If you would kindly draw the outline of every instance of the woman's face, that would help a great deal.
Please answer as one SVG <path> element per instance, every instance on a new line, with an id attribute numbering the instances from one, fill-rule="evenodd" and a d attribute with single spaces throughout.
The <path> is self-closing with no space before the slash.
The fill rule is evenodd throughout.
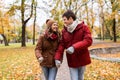
<path id="1" fill-rule="evenodd" d="M 53 23 L 51 27 L 52 31 L 56 32 L 57 30 L 58 32 L 58 25 L 55 21 L 55 23 Z"/>

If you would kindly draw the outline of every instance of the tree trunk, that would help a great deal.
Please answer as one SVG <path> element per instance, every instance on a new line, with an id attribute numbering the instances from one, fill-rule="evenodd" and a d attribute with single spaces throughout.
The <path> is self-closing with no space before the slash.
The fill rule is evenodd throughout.
<path id="1" fill-rule="evenodd" d="M 89 25 L 90 27 L 89 18 L 88 12 L 88 8 L 87 4 L 85 5 L 86 9 L 87 21 L 87 25 Z"/>
<path id="2" fill-rule="evenodd" d="M 117 41 L 116 34 L 116 22 L 114 17 L 113 22 L 113 41 L 116 42 Z"/>
<path id="3" fill-rule="evenodd" d="M 93 17 L 94 19 L 93 14 L 93 0 L 92 1 L 92 23 L 91 28 L 92 30 L 94 26 L 93 25 Z"/>
<path id="4" fill-rule="evenodd" d="M 116 24 L 115 13 L 113 16 L 113 21 L 112 19 L 113 25 L 112 24 L 113 33 L 113 41 L 116 42 L 117 41 L 116 34 Z M 116 9 L 114 3 L 115 5 L 115 1 L 113 0 L 111 0 L 112 8 L 112 13 L 114 13 Z"/>
<path id="5" fill-rule="evenodd" d="M 101 31 L 102 31 L 100 27 L 100 31 L 99 29 L 100 33 L 100 39 L 101 41 L 102 37 L 101 34 L 102 36 Z"/>
<path id="6" fill-rule="evenodd" d="M 21 5 L 21 14 L 22 28 L 22 40 L 21 44 L 22 42 L 21 46 L 24 47 L 26 46 L 26 38 L 25 40 L 26 36 L 25 38 L 26 33 L 25 35 L 26 31 L 26 25 L 27 23 L 31 18 L 33 14 L 33 8 L 34 0 L 32 0 L 31 8 L 31 12 L 29 17 L 25 20 L 24 21 L 25 17 L 25 4 L 24 6 L 25 0 L 22 0 Z"/>
<path id="7" fill-rule="evenodd" d="M 35 24 L 34 22 L 33 31 L 33 45 L 35 45 Z"/>
<path id="8" fill-rule="evenodd" d="M 102 24 L 102 30 L 101 28 L 102 31 L 101 32 L 102 40 L 104 40 L 104 15 L 103 10 L 103 6 L 101 6 L 101 16 L 102 22 L 101 20 Z"/>
<path id="9" fill-rule="evenodd" d="M 103 41 L 105 37 L 104 36 L 104 16 L 103 14 L 103 18 L 102 27 L 102 33 L 103 31 L 102 36 Z"/>
<path id="10" fill-rule="evenodd" d="M 112 36 L 110 35 L 110 31 L 107 25 L 106 24 L 106 29 L 108 33 L 110 40 L 112 40 Z"/>
<path id="11" fill-rule="evenodd" d="M 35 45 L 35 25 L 36 19 L 34 20 L 33 31 L 33 45 Z"/>
<path id="12" fill-rule="evenodd" d="M 25 37 L 26 31 L 25 29 L 26 27 L 25 23 L 21 23 L 23 24 L 22 27 L 22 45 L 20 46 L 25 47 L 26 45 L 25 41 L 26 41 Z"/>
<path id="13" fill-rule="evenodd" d="M 35 29 L 36 17 L 37 7 L 36 9 L 37 5 L 37 0 L 36 1 L 36 3 L 34 9 L 35 7 L 35 15 L 33 27 L 33 45 L 35 45 Z"/>
<path id="14" fill-rule="evenodd" d="M 5 46 L 9 46 L 6 36 L 3 34 L 1 34 L 3 38 Z"/>

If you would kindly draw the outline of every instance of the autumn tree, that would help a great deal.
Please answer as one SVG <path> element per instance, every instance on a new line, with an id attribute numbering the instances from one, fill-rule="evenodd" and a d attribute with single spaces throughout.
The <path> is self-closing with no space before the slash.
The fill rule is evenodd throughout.
<path id="1" fill-rule="evenodd" d="M 6 29 L 9 33 L 9 29 L 7 25 L 6 27 L 6 23 L 5 25 L 6 21 L 5 18 L 4 18 L 0 16 L 0 24 L 1 28 L 0 29 L 0 33 L 3 38 L 5 46 L 6 46 L 10 45 L 8 44 L 8 40 L 5 33 L 7 32 L 5 31 Z M 8 32 L 7 34 L 9 34 Z"/>
<path id="2" fill-rule="evenodd" d="M 63 25 L 62 19 L 62 15 L 64 12 L 65 11 L 69 9 L 71 10 L 77 15 L 78 19 L 81 19 L 81 15 L 80 15 L 82 11 L 81 12 L 81 7 L 85 6 L 90 0 L 80 0 L 82 1 L 78 0 L 54 0 L 56 1 L 51 1 L 51 4 L 47 4 L 51 7 L 50 13 L 51 11 L 51 17 L 58 21 L 58 23 L 60 27 L 60 29 Z"/>
<path id="3" fill-rule="evenodd" d="M 105 33 L 104 30 L 105 32 L 104 28 L 105 30 L 104 21 L 105 21 L 104 18 L 104 11 L 103 13 L 104 5 L 105 5 L 103 0 L 99 0 L 100 12 L 100 16 L 101 28 L 101 36 L 103 41 L 105 37 L 104 38 Z"/>
<path id="4" fill-rule="evenodd" d="M 3 11 L 3 7 L 1 5 L 0 7 L 1 8 L 0 10 L 0 33 L 3 38 L 5 46 L 6 46 L 10 45 L 8 43 L 8 37 L 5 36 L 8 36 L 10 29 L 9 21 L 9 17 L 6 15 L 5 14 L 4 10 L 3 12 L 2 9 Z M 0 4 L 2 4 L 1 2 Z"/>
<path id="5" fill-rule="evenodd" d="M 31 7 L 31 11 L 29 17 L 25 19 L 25 9 L 26 11 L 25 6 L 25 0 L 22 0 L 21 3 L 21 14 L 22 28 L 22 42 L 21 46 L 24 47 L 26 46 L 25 40 L 26 32 L 26 25 L 27 23 L 31 18 L 33 14 L 33 10 L 34 0 L 32 0 Z"/>
<path id="6" fill-rule="evenodd" d="M 112 12 L 112 16 L 113 16 L 112 20 L 113 26 L 112 24 L 113 36 L 113 41 L 116 42 L 117 41 L 116 32 L 116 17 L 115 19 L 116 13 L 117 13 L 119 8 L 120 8 L 120 1 L 116 0 L 110 0 L 111 4 Z"/>
<path id="7" fill-rule="evenodd" d="M 116 42 L 117 40 L 116 27 L 117 27 L 116 22 L 116 16 L 118 13 L 118 11 L 120 7 L 120 1 L 118 0 L 104 0 L 104 1 L 104 3 L 107 8 L 104 10 L 104 14 L 109 13 L 103 17 L 103 14 L 100 15 L 102 16 L 104 20 L 101 22 L 105 22 L 105 25 L 104 26 L 106 25 L 107 30 L 111 30 L 110 29 L 112 30 L 108 32 L 112 34 L 111 35 L 110 39 L 114 38 L 113 39 L 113 41 Z M 104 29 L 106 27 L 102 28 Z M 103 0 L 100 0 L 102 1 L 103 1 Z M 110 23 L 110 27 L 109 25 Z M 104 31 L 106 30 L 102 30 Z M 103 13 L 103 12 L 102 11 L 102 13 Z M 104 19 L 104 17 L 105 17 L 105 18 Z M 112 26 L 112 27 L 111 28 L 111 26 Z M 112 32 L 111 33 L 111 31 L 112 31 Z M 105 33 L 104 32 L 104 34 L 105 34 Z"/>
<path id="8" fill-rule="evenodd" d="M 34 10 L 34 17 L 33 30 L 33 45 L 35 45 L 35 30 L 36 22 L 37 10 L 37 0 L 35 1 Z"/>

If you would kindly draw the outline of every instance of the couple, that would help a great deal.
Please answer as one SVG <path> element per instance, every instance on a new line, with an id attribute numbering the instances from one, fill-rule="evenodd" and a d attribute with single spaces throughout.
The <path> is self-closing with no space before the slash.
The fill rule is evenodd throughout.
<path id="1" fill-rule="evenodd" d="M 83 80 L 84 78 L 85 67 L 86 65 L 91 63 L 90 57 L 89 53 L 88 48 L 92 43 L 92 39 L 90 29 L 89 31 L 88 26 L 85 25 L 84 22 L 80 23 L 79 22 L 76 18 L 75 14 L 70 10 L 67 10 L 62 16 L 64 24 L 64 27 L 61 33 L 62 33 L 61 35 L 58 29 L 58 23 L 53 20 L 48 19 L 46 22 L 47 26 L 47 28 L 44 35 L 40 36 L 40 37 L 36 46 L 35 50 L 35 54 L 37 58 L 40 63 L 42 69 L 44 73 L 46 80 L 55 80 L 58 68 L 59 68 L 62 62 L 64 51 L 66 49 L 67 60 L 70 72 L 71 80 Z"/>

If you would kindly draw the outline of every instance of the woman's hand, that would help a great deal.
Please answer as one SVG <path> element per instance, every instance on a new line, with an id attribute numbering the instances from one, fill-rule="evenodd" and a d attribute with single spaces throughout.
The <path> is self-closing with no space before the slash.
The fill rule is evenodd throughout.
<path id="1" fill-rule="evenodd" d="M 39 57 L 41 58 L 38 58 L 39 63 L 43 62 L 44 58 L 43 57 Z"/>

